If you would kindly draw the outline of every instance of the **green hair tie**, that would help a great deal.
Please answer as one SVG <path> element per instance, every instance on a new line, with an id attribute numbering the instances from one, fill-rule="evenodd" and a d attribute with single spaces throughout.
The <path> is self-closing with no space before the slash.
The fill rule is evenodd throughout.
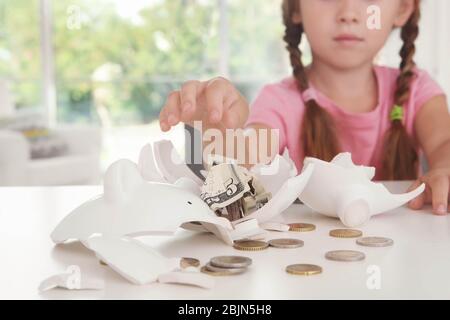
<path id="1" fill-rule="evenodd" d="M 395 105 L 392 110 L 390 116 L 391 121 L 400 120 L 400 121 L 403 120 L 403 115 L 404 117 L 403 111 L 403 107 L 398 105 Z"/>

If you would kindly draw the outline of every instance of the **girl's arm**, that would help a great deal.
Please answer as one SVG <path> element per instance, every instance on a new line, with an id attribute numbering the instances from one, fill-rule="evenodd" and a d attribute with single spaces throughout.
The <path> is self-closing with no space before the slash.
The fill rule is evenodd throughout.
<path id="1" fill-rule="evenodd" d="M 248 169 L 255 165 L 260 163 L 267 164 L 272 160 L 279 151 L 279 140 L 278 131 L 271 128 L 263 124 L 255 124 L 245 128 L 232 129 L 227 134 L 224 130 L 220 131 L 222 138 L 221 149 L 217 148 L 218 144 L 207 134 L 203 133 L 203 159 L 207 160 L 206 155 L 218 155 L 237 160 L 238 164 L 244 166 Z"/>
<path id="2" fill-rule="evenodd" d="M 431 203 L 433 207 L 434 213 L 442 215 L 447 214 L 450 188 L 450 115 L 445 96 L 441 96 L 437 96 L 428 101 L 419 111 L 416 117 L 415 124 L 415 128 L 420 144 L 424 151 L 430 167 L 429 172 L 415 181 L 411 188 L 418 186 L 422 182 L 426 182 L 426 191 L 417 198 L 410 202 L 411 209 L 421 209 L 425 203 Z"/>

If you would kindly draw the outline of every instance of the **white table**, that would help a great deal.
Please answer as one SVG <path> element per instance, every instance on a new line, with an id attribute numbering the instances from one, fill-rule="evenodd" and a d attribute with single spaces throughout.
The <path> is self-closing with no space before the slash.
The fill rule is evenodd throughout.
<path id="1" fill-rule="evenodd" d="M 208 290 L 194 287 L 156 283 L 143 286 L 133 285 L 109 268 L 99 264 L 93 253 L 77 243 L 54 246 L 48 235 L 59 221 L 71 210 L 86 200 L 102 192 L 102 187 L 50 187 L 0 188 L 0 299 L 51 299 L 263 299 L 348 299 L 389 299 L 450 298 L 450 216 L 435 216 L 430 213 L 430 207 L 423 211 L 414 212 L 404 207 L 389 213 L 375 217 L 360 228 L 366 235 L 377 235 L 391 237 L 396 242 L 392 248 L 369 248 L 358 246 L 353 239 L 343 239 L 331 238 L 328 234 L 330 229 L 342 227 L 340 221 L 322 216 L 301 205 L 292 205 L 279 219 L 288 222 L 311 222 L 317 225 L 316 231 L 301 233 L 284 233 L 271 232 L 269 239 L 286 236 L 299 238 L 305 241 L 304 247 L 296 249 L 281 249 L 271 248 L 258 252 L 242 252 L 229 247 L 210 234 L 198 234 L 180 229 L 174 237 L 144 237 L 143 241 L 153 246 L 166 256 L 188 256 L 198 258 L 205 264 L 212 256 L 230 254 L 247 255 L 253 259 L 253 265 L 245 274 L 229 277 L 217 277 L 215 288 Z M 71 265 L 79 265 L 83 274 L 105 278 L 105 289 L 100 291 L 72 291 L 57 289 L 40 294 L 37 289 L 41 281 L 50 275 L 63 272 Z M 325 252 L 336 249 L 356 249 L 366 253 L 366 261 L 349 263 L 328 261 L 324 257 Z M 309 263 L 322 265 L 323 274 L 308 277 L 288 275 L 284 267 L 294 263 Z M 368 267 L 375 265 L 380 272 L 381 289 L 369 289 L 367 285 L 368 278 L 376 275 L 368 273 Z M 395 192 L 404 192 L 408 183 L 392 183 L 387 186 Z"/>

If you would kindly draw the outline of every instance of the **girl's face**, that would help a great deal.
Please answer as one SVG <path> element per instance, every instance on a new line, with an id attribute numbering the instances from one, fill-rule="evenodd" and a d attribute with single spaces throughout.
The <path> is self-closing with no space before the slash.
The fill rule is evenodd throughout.
<path id="1" fill-rule="evenodd" d="M 307 37 L 312 49 L 314 59 L 318 59 L 336 68 L 349 68 L 356 67 L 369 62 L 371 63 L 378 52 L 384 45 L 392 29 L 396 27 L 401 27 L 406 23 L 414 9 L 414 0 L 299 0 L 299 11 L 293 13 L 292 17 L 293 23 L 302 23 Z"/>

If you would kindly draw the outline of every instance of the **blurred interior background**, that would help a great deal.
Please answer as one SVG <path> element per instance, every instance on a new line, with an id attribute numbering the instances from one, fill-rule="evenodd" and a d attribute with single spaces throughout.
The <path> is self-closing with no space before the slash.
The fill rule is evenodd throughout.
<path id="1" fill-rule="evenodd" d="M 263 84 L 289 76 L 290 70 L 282 38 L 283 30 L 280 8 L 281 0 L 11 0 L 0 0 L 0 185 L 46 185 L 95 184 L 100 182 L 102 172 L 117 159 L 126 158 L 136 161 L 141 147 L 146 143 L 164 138 L 171 139 L 180 153 L 185 154 L 185 135 L 182 125 L 165 135 L 160 132 L 157 117 L 167 94 L 188 79 L 206 79 L 220 75 L 230 78 L 251 102 Z M 450 19 L 450 0 L 423 0 L 423 16 L 416 60 L 419 66 L 427 70 L 450 95 Z M 394 32 L 388 45 L 378 57 L 380 63 L 395 66 L 399 63 L 398 52 L 400 45 L 398 32 Z M 311 58 L 308 52 L 304 57 L 306 64 Z M 302 45 L 307 53 L 309 47 L 305 41 Z"/>

